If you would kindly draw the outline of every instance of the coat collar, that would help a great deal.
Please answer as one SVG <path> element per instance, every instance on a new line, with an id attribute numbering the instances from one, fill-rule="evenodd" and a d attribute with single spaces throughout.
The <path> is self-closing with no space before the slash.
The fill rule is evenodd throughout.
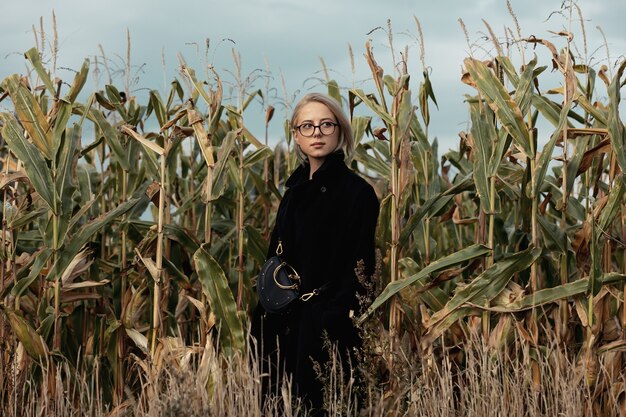
<path id="1" fill-rule="evenodd" d="M 313 180 L 322 180 L 330 178 L 344 170 L 349 170 L 345 163 L 345 155 L 342 149 L 328 155 L 322 165 L 313 175 Z M 305 182 L 309 180 L 310 165 L 307 160 L 301 164 L 292 174 L 284 185 L 289 188 Z"/>

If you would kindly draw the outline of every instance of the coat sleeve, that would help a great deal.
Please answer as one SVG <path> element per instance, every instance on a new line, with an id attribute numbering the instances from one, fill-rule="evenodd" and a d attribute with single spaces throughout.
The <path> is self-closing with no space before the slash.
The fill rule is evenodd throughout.
<path id="1" fill-rule="evenodd" d="M 375 233 L 379 211 L 379 203 L 375 193 L 371 186 L 367 185 L 360 190 L 356 198 L 350 221 L 347 227 L 347 238 L 344 255 L 345 259 L 340 274 L 337 278 L 337 285 L 330 290 L 332 294 L 329 306 L 329 312 L 331 316 L 334 314 L 347 315 L 350 309 L 357 312 L 359 308 L 356 293 L 362 294 L 365 290 L 357 278 L 355 271 L 358 261 L 363 261 L 365 269 L 365 277 L 371 277 L 375 269 Z"/>

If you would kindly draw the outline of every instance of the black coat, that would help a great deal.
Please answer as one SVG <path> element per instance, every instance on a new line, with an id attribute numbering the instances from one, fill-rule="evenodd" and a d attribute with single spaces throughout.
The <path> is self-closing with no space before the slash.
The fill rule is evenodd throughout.
<path id="1" fill-rule="evenodd" d="M 296 301 L 287 313 L 276 315 L 267 314 L 259 304 L 253 313 L 252 333 L 262 345 L 262 356 L 267 360 L 275 361 L 276 343 L 278 339 L 282 366 L 293 377 L 295 392 L 319 407 L 322 401 L 321 387 L 313 368 L 313 361 L 323 364 L 329 357 L 323 346 L 323 334 L 327 333 L 331 341 L 336 342 L 340 352 L 344 353 L 360 346 L 361 341 L 349 315 L 351 310 L 358 315 L 357 293 L 364 291 L 354 271 L 358 261 L 364 260 L 366 276 L 372 275 L 375 265 L 375 231 L 379 209 L 379 203 L 373 188 L 363 179 L 345 165 L 343 151 L 331 153 L 309 181 L 310 166 L 305 164 L 300 165 L 286 182 L 287 189 L 280 204 L 268 251 L 268 258 L 274 255 L 280 238 L 283 249 L 282 258 L 301 275 L 301 293 L 309 292 L 331 281 L 330 287 L 308 301 Z"/>

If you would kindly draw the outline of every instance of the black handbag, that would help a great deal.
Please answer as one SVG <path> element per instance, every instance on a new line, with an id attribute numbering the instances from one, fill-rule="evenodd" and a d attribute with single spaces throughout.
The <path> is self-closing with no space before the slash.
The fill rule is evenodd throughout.
<path id="1" fill-rule="evenodd" d="M 329 285 L 327 284 L 308 293 L 300 295 L 301 278 L 295 269 L 284 261 L 281 257 L 283 250 L 280 239 L 276 251 L 276 255 L 267 260 L 263 266 L 257 278 L 256 288 L 260 303 L 266 312 L 274 314 L 284 313 L 293 301 L 298 300 L 307 301 L 314 296 L 320 294 L 322 290 L 326 289 Z"/>

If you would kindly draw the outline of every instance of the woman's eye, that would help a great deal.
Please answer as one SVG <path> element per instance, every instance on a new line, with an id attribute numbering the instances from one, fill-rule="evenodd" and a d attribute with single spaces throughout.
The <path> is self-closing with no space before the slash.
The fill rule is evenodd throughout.
<path id="1" fill-rule="evenodd" d="M 314 127 L 313 124 L 309 123 L 305 123 L 300 126 L 303 129 L 308 130 L 313 128 Z"/>
<path id="2" fill-rule="evenodd" d="M 334 123 L 327 121 L 321 123 L 321 127 L 328 128 L 332 127 L 333 125 L 334 127 Z"/>

